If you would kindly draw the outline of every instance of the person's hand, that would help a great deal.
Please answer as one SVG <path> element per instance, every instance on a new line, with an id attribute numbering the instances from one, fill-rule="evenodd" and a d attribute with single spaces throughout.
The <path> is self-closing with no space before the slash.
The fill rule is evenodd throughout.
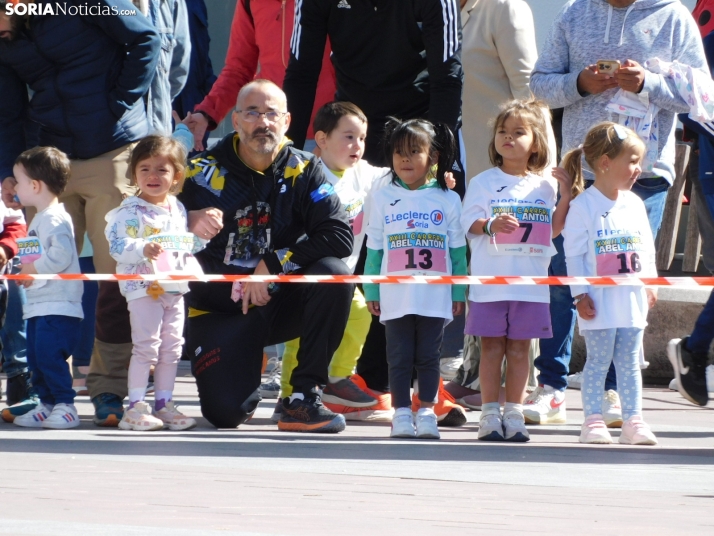
<path id="1" fill-rule="evenodd" d="M 573 178 L 568 174 L 564 168 L 560 167 L 553 167 L 552 170 L 552 175 L 559 184 L 559 189 L 561 197 L 572 197 L 572 192 Z"/>
<path id="2" fill-rule="evenodd" d="M 164 251 L 162 246 L 158 243 L 154 242 L 150 242 L 145 245 L 143 249 L 143 253 L 144 257 L 149 259 L 154 260 L 158 259 L 159 255 Z"/>
<path id="3" fill-rule="evenodd" d="M 464 311 L 465 305 L 464 307 L 464 302 L 452 302 L 452 315 L 455 316 L 460 316 Z"/>
<path id="4" fill-rule="evenodd" d="M 583 319 L 588 320 L 594 319 L 596 315 L 596 311 L 594 307 L 594 303 L 592 299 L 588 294 L 584 294 L 581 299 L 576 306 L 578 313 Z"/>
<path id="5" fill-rule="evenodd" d="M 201 151 L 205 150 L 203 143 L 203 139 L 208 128 L 209 124 L 208 120 L 204 114 L 200 113 L 194 113 L 188 112 L 185 119 L 179 121 L 186 125 L 194 136 L 194 150 Z M 174 119 L 178 118 L 177 113 Z"/>
<path id="6" fill-rule="evenodd" d="M 268 291 L 268 287 L 269 283 L 265 282 L 243 282 L 242 313 L 247 314 L 251 303 L 257 306 L 264 306 L 270 301 L 271 297 Z M 271 275 L 264 261 L 262 259 L 255 268 L 254 275 Z"/>
<path id="7" fill-rule="evenodd" d="M 628 59 L 614 74 L 619 87 L 628 92 L 638 93 L 643 89 L 645 78 L 645 70 L 640 64 L 633 60 Z"/>
<path id="8" fill-rule="evenodd" d="M 513 232 L 519 228 L 519 223 L 517 218 L 509 214 L 501 214 L 495 218 L 490 227 L 490 230 L 492 234 L 500 233 L 509 234 Z"/>
<path id="9" fill-rule="evenodd" d="M 444 178 L 447 186 L 450 190 L 454 189 L 456 185 L 456 180 L 452 172 L 449 171 L 444 174 Z"/>
<path id="10" fill-rule="evenodd" d="M 10 176 L 3 179 L 2 184 L 2 200 L 6 207 L 10 209 L 21 209 L 22 205 L 15 200 L 16 192 L 15 188 L 17 184 L 16 178 Z"/>
<path id="11" fill-rule="evenodd" d="M 368 310 L 372 315 L 376 316 L 380 316 L 381 312 L 380 305 L 379 301 L 367 301 L 367 306 Z"/>
<path id="12" fill-rule="evenodd" d="M 597 72 L 597 66 L 593 64 L 583 69 L 578 76 L 577 83 L 577 88 L 580 93 L 597 94 L 601 93 L 607 90 L 618 86 L 618 81 L 611 75 Z"/>
<path id="13" fill-rule="evenodd" d="M 656 304 L 658 300 L 658 289 L 656 288 L 645 288 L 646 291 L 648 306 L 651 310 Z"/>
<path id="14" fill-rule="evenodd" d="M 188 212 L 188 230 L 201 239 L 210 240 L 220 232 L 223 227 L 223 213 L 220 209 L 209 207 L 209 208 L 191 211 Z"/>
<path id="15" fill-rule="evenodd" d="M 9 259 L 7 252 L 4 246 L 0 246 L 0 270 L 5 267 L 6 264 L 8 263 Z"/>
<path id="16" fill-rule="evenodd" d="M 38 274 L 33 263 L 22 264 L 21 270 L 19 273 L 23 275 L 29 275 Z M 33 284 L 33 280 L 17 280 L 17 285 L 25 288 L 29 288 Z"/>

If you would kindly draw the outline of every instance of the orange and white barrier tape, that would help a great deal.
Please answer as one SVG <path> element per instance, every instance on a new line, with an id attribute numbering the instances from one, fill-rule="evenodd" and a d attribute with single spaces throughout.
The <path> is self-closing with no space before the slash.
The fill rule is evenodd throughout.
<path id="1" fill-rule="evenodd" d="M 21 280 L 125 281 L 130 280 L 164 281 L 243 282 L 304 283 L 356 283 L 401 284 L 450 284 L 513 285 L 582 285 L 605 286 L 629 286 L 638 285 L 685 288 L 714 287 L 714 277 L 644 277 L 624 276 L 590 277 L 545 276 L 540 277 L 496 276 L 418 276 L 398 275 L 392 276 L 370 275 L 216 275 L 212 274 L 198 275 L 177 275 L 155 274 L 140 275 L 108 274 L 52 274 L 14 275 L 0 275 L 0 279 Z"/>

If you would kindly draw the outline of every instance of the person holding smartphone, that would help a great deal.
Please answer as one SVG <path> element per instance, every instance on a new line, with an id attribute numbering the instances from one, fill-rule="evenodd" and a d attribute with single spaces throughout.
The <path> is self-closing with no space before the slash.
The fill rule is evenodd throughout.
<path id="1" fill-rule="evenodd" d="M 689 107 L 675 89 L 673 81 L 644 69 L 645 61 L 655 58 L 668 62 L 676 61 L 708 73 L 703 49 L 697 26 L 687 10 L 678 0 L 576 0 L 564 6 L 555 21 L 531 76 L 530 87 L 534 94 L 554 108 L 564 108 L 562 131 L 562 154 L 577 147 L 593 125 L 606 120 L 619 121 L 619 116 L 605 109 L 619 89 L 638 94 L 660 109 L 656 117 L 658 128 L 657 156 L 651 171 L 644 171 L 631 190 L 645 202 L 652 234 L 656 237 L 662 219 L 667 190 L 674 179 L 675 144 L 675 113 L 689 111 Z M 523 404 L 527 422 L 546 423 L 555 420 L 564 422 L 565 404 L 564 399 L 575 319 L 575 309 L 569 287 L 552 286 L 551 291 L 551 313 L 554 338 L 540 340 L 540 355 L 536 360 L 540 386 Z M 616 391 L 616 378 L 612 368 L 605 383 L 607 394 L 602 411 L 607 423 L 614 425 L 623 421 Z M 555 238 L 554 243 L 558 252 L 551 261 L 551 275 L 566 275 L 562 238 Z M 586 187 L 591 184 L 594 177 L 592 170 L 585 166 Z M 602 70 L 597 67 L 605 62 L 609 69 Z M 614 70 L 612 62 L 621 62 Z"/>

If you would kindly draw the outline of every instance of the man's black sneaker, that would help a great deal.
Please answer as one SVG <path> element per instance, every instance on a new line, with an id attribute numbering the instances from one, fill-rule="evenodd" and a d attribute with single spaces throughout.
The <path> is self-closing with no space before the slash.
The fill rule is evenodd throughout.
<path id="1" fill-rule="evenodd" d="M 278 424 L 279 430 L 297 432 L 320 433 L 337 433 L 345 430 L 345 420 L 343 415 L 334 413 L 324 407 L 319 397 L 309 396 L 302 400 L 296 399 L 290 402 L 288 398 L 283 399 L 283 405 Z"/>
<path id="2" fill-rule="evenodd" d="M 702 406 L 706 406 L 708 402 L 708 392 L 706 378 L 706 372 L 707 356 L 692 353 L 686 347 L 687 336 L 683 339 L 673 339 L 669 341 L 667 348 L 667 354 L 675 373 L 679 393 L 685 398 L 696 405 Z"/>
<path id="3" fill-rule="evenodd" d="M 8 407 L 14 405 L 29 398 L 31 396 L 30 377 L 29 373 L 22 373 L 7 380 L 7 390 L 6 394 Z"/>

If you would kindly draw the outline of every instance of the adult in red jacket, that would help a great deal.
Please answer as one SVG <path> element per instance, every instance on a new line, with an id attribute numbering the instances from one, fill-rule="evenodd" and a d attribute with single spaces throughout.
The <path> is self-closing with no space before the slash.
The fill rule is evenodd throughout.
<path id="1" fill-rule="evenodd" d="M 215 129 L 235 104 L 238 92 L 244 85 L 255 78 L 269 80 L 281 87 L 290 57 L 290 43 L 293 29 L 295 0 L 238 0 L 231 27 L 230 40 L 225 65 L 210 92 L 188 117 L 186 123 L 194 135 L 197 150 L 202 150 L 205 131 Z M 318 82 L 310 123 L 317 109 L 334 98 L 336 88 L 334 69 L 330 61 L 330 47 L 328 42 L 323 53 L 321 73 Z M 313 138 L 311 129 L 307 137 Z"/>

